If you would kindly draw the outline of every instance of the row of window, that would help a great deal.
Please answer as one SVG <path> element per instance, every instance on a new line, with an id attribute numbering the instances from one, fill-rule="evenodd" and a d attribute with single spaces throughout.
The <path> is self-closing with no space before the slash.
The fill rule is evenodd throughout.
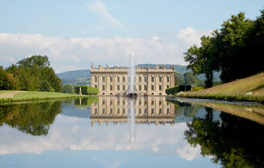
<path id="1" fill-rule="evenodd" d="M 139 85 L 139 90 L 143 90 L 143 86 L 144 88 L 144 90 L 147 90 L 147 85 L 142 86 L 144 85 L 140 86 L 142 85 Z M 105 85 L 102 85 L 102 90 L 105 90 Z M 110 85 L 110 90 L 113 90 L 113 85 Z M 120 90 L 120 85 L 117 85 L 117 90 Z M 123 85 L 123 90 L 126 90 L 126 85 Z M 151 90 L 154 90 L 154 85 L 151 85 Z M 159 85 L 159 90 L 162 90 L 162 85 Z M 134 89 L 136 89 L 136 87 L 134 84 Z M 97 88 L 97 85 L 95 85 L 95 88 Z M 169 88 L 169 85 L 167 85 L 167 88 Z M 128 88 L 129 90 L 129 85 Z"/>
<path id="2" fill-rule="evenodd" d="M 119 99 L 117 102 L 117 105 L 121 104 L 120 103 Z M 154 101 L 151 101 L 151 105 L 154 105 Z M 162 101 L 159 101 L 159 105 L 162 105 Z M 148 104 L 147 103 L 147 101 L 144 101 L 144 105 Z M 113 103 L 111 99 L 110 104 L 111 106 Z M 105 101 L 102 101 L 102 104 L 105 105 Z M 125 100 L 123 100 L 123 105 L 125 105 Z M 139 102 L 139 105 L 141 105 L 141 99 Z M 134 101 L 134 106 L 136 103 L 136 101 Z M 169 102 L 167 102 L 167 105 L 169 105 Z M 97 103 L 94 104 L 97 105 Z"/>
<path id="3" fill-rule="evenodd" d="M 102 77 L 102 82 L 105 82 L 105 77 Z M 110 82 L 113 82 L 113 77 L 110 77 Z M 117 82 L 120 82 L 120 77 L 117 77 Z M 142 82 L 142 77 L 139 77 L 139 82 Z M 147 77 L 144 77 L 144 82 L 147 82 Z M 151 82 L 154 82 L 154 77 L 151 77 Z M 159 77 L 159 82 L 162 82 L 162 77 Z M 169 76 L 168 78 L 167 76 L 167 82 L 171 81 L 170 80 Z M 123 82 L 126 82 L 125 77 L 123 77 Z M 95 77 L 95 82 L 97 82 L 97 77 Z M 134 78 L 135 83 L 136 82 L 136 78 Z M 130 80 L 130 76 L 128 80 L 129 82 Z"/>
<path id="4" fill-rule="evenodd" d="M 155 111 L 153 107 L 151 110 L 151 114 L 154 114 Z M 111 107 L 110 112 L 111 115 L 113 113 L 113 109 Z M 105 110 L 103 107 L 102 112 L 102 114 L 105 114 Z M 117 114 L 120 114 L 120 110 L 118 107 L 117 112 Z M 147 110 L 145 107 L 144 112 L 144 114 L 147 114 Z M 160 107 L 159 112 L 159 114 L 162 114 L 162 110 Z M 142 114 L 142 112 L 140 108 L 139 110 L 139 114 Z M 125 109 L 124 107 L 122 113 L 125 114 Z M 170 111 L 168 107 L 167 109 L 167 114 L 169 114 L 169 110 Z M 95 114 L 97 114 L 97 109 L 95 109 Z M 130 112 L 130 108 L 128 112 L 129 114 Z"/>

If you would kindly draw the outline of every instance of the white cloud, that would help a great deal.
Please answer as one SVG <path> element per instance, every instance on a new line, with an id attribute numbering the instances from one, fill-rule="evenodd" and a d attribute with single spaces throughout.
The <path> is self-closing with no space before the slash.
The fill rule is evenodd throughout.
<path id="1" fill-rule="evenodd" d="M 187 27 L 187 28 L 181 30 L 176 36 L 178 39 L 182 40 L 183 44 L 184 42 L 186 46 L 191 46 L 195 44 L 198 46 L 200 46 L 201 41 L 200 39 L 203 35 L 207 36 L 211 36 L 211 34 L 212 30 L 206 31 L 202 31 L 196 30 L 191 27 Z"/>
<path id="2" fill-rule="evenodd" d="M 203 32 L 189 27 L 180 31 L 174 38 L 176 42 L 165 40 L 161 37 L 157 36 L 147 39 L 123 37 L 107 38 L 71 38 L 67 40 L 57 37 L 49 37 L 38 34 L 14 34 L 0 33 L 0 48 L 1 52 L 0 54 L 1 66 L 6 67 L 26 57 L 34 55 L 47 55 L 55 72 L 63 72 L 71 70 L 84 69 L 89 69 L 92 63 L 96 66 L 100 65 L 119 66 L 124 66 L 129 65 L 129 57 L 130 47 L 133 46 L 135 53 L 135 63 L 170 64 L 186 65 L 183 59 L 183 54 L 191 45 L 200 43 L 200 37 L 204 34 L 208 35 L 211 31 Z"/>
<path id="3" fill-rule="evenodd" d="M 118 28 L 123 28 L 123 25 L 118 21 L 120 20 L 118 20 L 110 14 L 108 12 L 106 9 L 105 4 L 101 1 L 95 1 L 93 2 L 92 2 L 88 4 L 87 5 L 90 11 L 95 13 L 96 14 L 102 19 L 103 19 L 105 23 L 104 22 L 103 27 L 107 24 L 108 25 Z M 113 7 L 112 9 L 114 9 Z"/>
<path id="4" fill-rule="evenodd" d="M 191 147 L 190 144 L 186 144 L 183 146 L 179 149 L 178 148 L 176 152 L 180 155 L 179 156 L 182 158 L 184 158 L 189 161 L 190 161 L 196 158 L 199 158 L 200 157 L 200 153 L 201 149 L 200 145 L 198 145 L 195 147 Z"/>

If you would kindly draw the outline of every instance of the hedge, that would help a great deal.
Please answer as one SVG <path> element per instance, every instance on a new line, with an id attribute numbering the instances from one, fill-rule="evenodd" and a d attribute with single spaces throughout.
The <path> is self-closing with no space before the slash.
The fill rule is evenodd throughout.
<path id="1" fill-rule="evenodd" d="M 74 92 L 78 94 L 79 94 L 80 88 L 81 87 L 82 94 L 85 95 L 97 95 L 99 93 L 99 89 L 89 86 L 85 85 L 78 85 L 74 87 Z"/>
<path id="2" fill-rule="evenodd" d="M 166 94 L 168 95 L 173 94 L 171 95 L 175 94 L 180 91 L 179 85 L 169 88 L 166 89 Z"/>

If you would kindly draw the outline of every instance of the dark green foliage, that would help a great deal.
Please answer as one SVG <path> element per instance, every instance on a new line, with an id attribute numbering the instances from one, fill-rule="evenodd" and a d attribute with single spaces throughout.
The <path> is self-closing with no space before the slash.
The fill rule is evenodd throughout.
<path id="1" fill-rule="evenodd" d="M 217 86 L 222 84 L 223 83 L 219 81 L 215 81 L 214 83 L 213 81 L 213 86 Z"/>
<path id="2" fill-rule="evenodd" d="M 32 64 L 35 64 L 40 67 L 42 68 L 45 67 L 49 67 L 50 65 L 50 63 L 47 56 L 45 54 L 44 56 L 38 55 L 33 55 L 33 56 L 26 58 L 24 58 L 24 59 L 17 62 L 16 64 L 20 65 L 24 65 L 22 66 L 30 68 L 34 65 Z"/>
<path id="3" fill-rule="evenodd" d="M 85 95 L 97 95 L 99 92 L 100 91 L 96 88 L 90 86 L 82 85 L 78 85 L 74 87 L 74 92 L 78 94 L 79 94 L 80 88 L 81 87 L 82 94 Z"/>
<path id="4" fill-rule="evenodd" d="M 19 79 L 15 78 L 12 73 L 9 73 L 5 71 L 4 70 L 2 66 L 0 66 L 0 90 L 19 90 L 20 88 Z"/>
<path id="5" fill-rule="evenodd" d="M 54 92 L 54 90 L 50 83 L 46 80 L 42 80 L 41 82 L 40 91 L 47 92 Z"/>
<path id="6" fill-rule="evenodd" d="M 62 88 L 62 93 L 67 93 L 74 94 L 74 89 L 72 85 L 70 84 L 65 84 L 67 85 L 63 85 Z"/>
<path id="7" fill-rule="evenodd" d="M 54 68 L 49 67 L 45 67 L 41 69 L 42 79 L 45 80 L 47 80 L 51 85 L 53 89 L 54 87 L 55 92 L 61 92 L 62 88 L 62 80 L 56 75 L 54 70 L 52 69 Z"/>
<path id="8" fill-rule="evenodd" d="M 263 51 L 264 41 L 264 33 L 263 29 L 264 25 L 264 10 L 262 10 L 260 16 L 254 21 L 245 18 L 245 14 L 241 12 L 237 15 L 232 15 L 231 18 L 223 22 L 222 26 L 219 31 L 215 30 L 212 34 L 212 37 L 207 37 L 205 36 L 201 37 L 201 47 L 194 46 L 190 47 L 186 53 L 184 53 L 185 57 L 184 58 L 186 62 L 189 62 L 188 69 L 192 69 L 195 74 L 205 74 L 206 78 L 206 87 L 210 87 L 213 86 L 213 71 L 220 71 L 221 73 L 220 77 L 222 82 L 226 83 L 234 80 L 244 78 L 264 71 L 263 61 L 264 49 Z"/>
<path id="9" fill-rule="evenodd" d="M 83 98 L 75 99 L 74 101 L 74 105 L 79 106 L 90 106 L 90 105 L 98 102 L 99 100 L 99 98 L 97 97 L 87 97 L 89 98 L 85 97 L 87 98 Z"/>
<path id="10" fill-rule="evenodd" d="M 177 85 L 181 85 L 185 83 L 183 75 L 179 73 L 175 72 L 175 87 Z"/>
<path id="11" fill-rule="evenodd" d="M 167 95 L 173 95 L 180 91 L 179 86 L 178 84 L 177 86 L 176 86 L 169 88 L 168 88 L 165 90 Z"/>

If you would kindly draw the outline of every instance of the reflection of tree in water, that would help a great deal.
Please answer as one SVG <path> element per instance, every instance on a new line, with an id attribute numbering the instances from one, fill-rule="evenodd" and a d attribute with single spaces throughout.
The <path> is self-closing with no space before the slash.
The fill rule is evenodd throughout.
<path id="1" fill-rule="evenodd" d="M 188 103 L 185 102 L 183 103 L 177 101 L 173 101 L 167 100 L 166 101 L 175 105 L 175 118 L 179 116 L 184 115 L 186 117 L 190 117 L 190 118 L 195 116 L 197 113 L 199 109 L 203 108 L 203 106 L 199 105 L 195 105 Z"/>
<path id="2" fill-rule="evenodd" d="M 73 104 L 74 100 L 75 99 L 64 99 L 66 100 L 62 100 L 62 103 L 67 104 L 65 105 L 69 105 Z"/>
<path id="3" fill-rule="evenodd" d="M 209 155 L 215 157 L 211 160 L 215 163 L 219 162 L 225 167 L 264 167 L 263 157 L 264 155 L 264 144 L 263 146 L 264 138 L 263 132 L 264 130 L 264 126 L 246 119 L 237 117 L 226 113 L 222 112 L 220 116 L 223 121 L 213 121 L 212 112 L 213 109 L 209 108 L 206 108 L 207 114 L 204 118 L 194 118 L 192 123 L 187 123 L 189 130 L 185 131 L 185 137 L 190 144 L 195 147 L 199 144 L 201 147 L 201 154 L 204 156 Z"/>
<path id="4" fill-rule="evenodd" d="M 1 105 L 0 108 L 0 124 L 3 125 L 4 123 L 25 133 L 28 133 L 32 135 L 48 135 L 49 125 L 53 123 L 57 114 L 61 113 L 61 104 L 63 104 L 59 101 L 49 101 L 47 102 L 39 103 L 21 104 Z"/>

